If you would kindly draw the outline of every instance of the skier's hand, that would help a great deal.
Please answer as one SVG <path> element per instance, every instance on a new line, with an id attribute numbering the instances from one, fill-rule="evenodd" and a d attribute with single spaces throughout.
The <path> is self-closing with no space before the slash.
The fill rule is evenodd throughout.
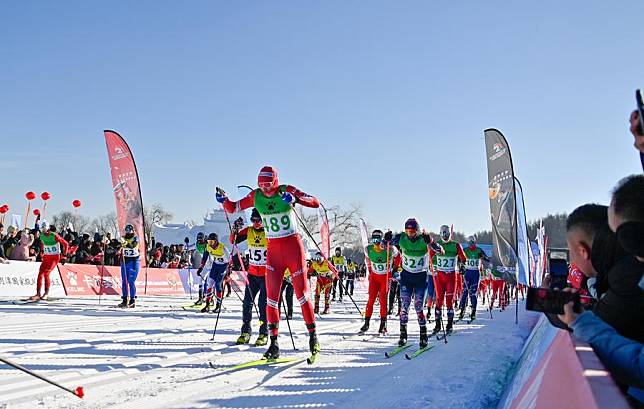
<path id="1" fill-rule="evenodd" d="M 421 235 L 421 236 L 425 243 L 429 245 L 430 244 L 433 242 L 433 238 L 428 234 L 424 232 Z"/>
<path id="2" fill-rule="evenodd" d="M 395 281 L 399 281 L 400 279 L 400 273 L 396 271 L 396 272 L 393 273 L 392 278 Z"/>
<path id="3" fill-rule="evenodd" d="M 295 198 L 292 194 L 288 192 L 284 192 L 283 194 L 282 192 L 281 198 L 283 201 L 289 204 L 295 203 Z"/>
<path id="4" fill-rule="evenodd" d="M 644 153 L 644 131 L 641 126 L 640 122 L 639 113 L 637 109 L 631 113 L 630 120 L 630 130 L 633 135 L 635 139 L 634 144 L 635 148 L 639 150 L 640 152 Z"/>
<path id="5" fill-rule="evenodd" d="M 391 231 L 387 231 L 384 235 L 384 241 L 390 242 L 393 238 L 393 233 Z"/>
<path id="6" fill-rule="evenodd" d="M 224 190 L 220 188 L 216 188 L 216 191 L 215 198 L 217 202 L 223 204 L 227 200 L 227 196 L 225 191 Z"/>

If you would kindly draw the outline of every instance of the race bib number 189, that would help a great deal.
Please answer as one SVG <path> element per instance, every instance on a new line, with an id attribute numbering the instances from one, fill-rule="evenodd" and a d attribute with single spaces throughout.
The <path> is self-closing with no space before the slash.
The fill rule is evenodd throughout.
<path id="1" fill-rule="evenodd" d="M 263 222 L 265 233 L 267 238 L 280 238 L 290 236 L 296 234 L 296 226 L 290 211 L 288 212 L 268 215 L 263 218 Z"/>

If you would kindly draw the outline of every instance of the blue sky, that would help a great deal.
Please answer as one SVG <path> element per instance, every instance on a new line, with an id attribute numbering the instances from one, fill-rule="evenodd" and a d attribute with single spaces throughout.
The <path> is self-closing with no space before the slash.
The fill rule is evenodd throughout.
<path id="1" fill-rule="evenodd" d="M 258 169 L 266 163 L 276 166 L 283 180 L 319 197 L 326 205 L 360 203 L 370 225 L 396 228 L 412 216 L 434 231 L 443 223 L 468 232 L 490 228 L 483 132 L 488 126 L 500 129 L 510 142 L 517 175 L 523 183 L 528 219 L 554 212 L 569 211 L 585 201 L 607 202 L 610 190 L 620 177 L 642 171 L 627 128 L 628 115 L 634 107 L 634 89 L 643 86 L 644 2 L 626 0 L 618 5 L 603 1 L 482 2 L 350 1 L 188 1 L 37 2 L 3 1 L 0 30 L 0 144 L 2 148 L 0 202 L 24 213 L 24 191 L 48 189 L 54 196 L 49 206 L 52 211 L 69 208 L 73 198 L 83 200 L 82 213 L 91 216 L 115 209 L 102 130 L 113 129 L 125 136 L 137 160 L 145 203 L 159 202 L 175 213 L 175 220 L 200 219 L 213 202 L 214 185 L 235 192 L 237 184 L 255 184 Z"/>

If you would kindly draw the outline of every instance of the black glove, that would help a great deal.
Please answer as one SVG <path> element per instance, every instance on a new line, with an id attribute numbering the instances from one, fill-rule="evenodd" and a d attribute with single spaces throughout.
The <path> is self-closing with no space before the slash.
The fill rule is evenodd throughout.
<path id="1" fill-rule="evenodd" d="M 199 267 L 197 270 L 197 274 L 200 278 L 201 276 L 201 274 L 203 270 L 203 267 Z"/>
<path id="2" fill-rule="evenodd" d="M 424 243 L 428 244 L 428 245 L 432 243 L 433 241 L 432 237 L 428 234 L 426 233 L 422 233 L 421 238 L 426 242 Z"/>
<path id="3" fill-rule="evenodd" d="M 390 242 L 393 238 L 393 233 L 391 231 L 387 231 L 384 235 L 384 239 L 385 241 Z"/>

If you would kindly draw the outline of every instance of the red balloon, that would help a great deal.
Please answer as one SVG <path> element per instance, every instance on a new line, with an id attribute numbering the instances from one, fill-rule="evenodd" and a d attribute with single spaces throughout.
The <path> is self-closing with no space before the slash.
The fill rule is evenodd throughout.
<path id="1" fill-rule="evenodd" d="M 33 212 L 34 215 L 36 216 L 40 215 L 40 213 L 39 209 L 34 209 Z"/>
<path id="2" fill-rule="evenodd" d="M 81 207 L 81 201 L 77 199 L 72 202 L 72 205 L 76 208 Z"/>
<path id="3" fill-rule="evenodd" d="M 30 191 L 25 194 L 26 199 L 30 201 L 34 199 L 35 199 L 36 196 L 34 192 Z"/>
<path id="4" fill-rule="evenodd" d="M 49 192 L 43 192 L 41 195 L 42 200 L 46 201 L 50 199 L 51 197 L 51 196 Z"/>

